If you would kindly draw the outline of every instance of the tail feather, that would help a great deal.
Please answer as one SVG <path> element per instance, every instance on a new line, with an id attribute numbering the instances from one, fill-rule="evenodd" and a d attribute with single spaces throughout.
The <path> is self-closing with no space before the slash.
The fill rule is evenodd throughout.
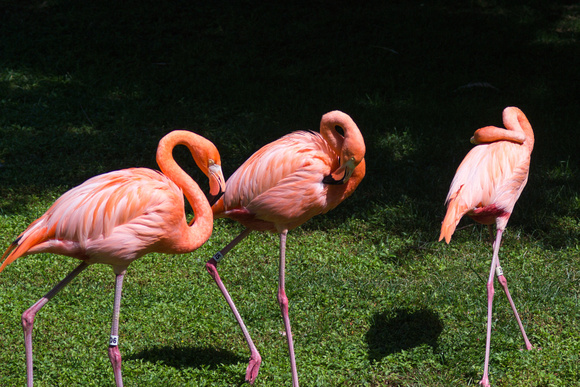
<path id="1" fill-rule="evenodd" d="M 0 267 L 0 272 L 10 263 L 17 258 L 11 259 L 10 259 L 12 254 L 11 254 L 18 246 L 18 239 L 12 243 L 4 253 L 1 258 L 3 262 L 1 266 Z"/>
<path id="2" fill-rule="evenodd" d="M 31 234 L 24 237 L 23 234 L 16 239 L 8 248 L 4 253 L 0 259 L 3 261 L 0 267 L 0 272 L 2 272 L 5 267 L 14 261 L 18 258 L 24 255 L 29 250 L 36 245 L 46 240 L 46 228 L 42 228 L 44 229 L 37 230 Z"/>
<path id="3" fill-rule="evenodd" d="M 444 239 L 447 244 L 450 242 L 451 237 L 453 234 L 457 225 L 458 221 L 456 221 L 456 214 L 455 207 L 449 206 L 445 217 L 442 223 L 440 235 L 438 240 L 440 241 Z"/>
<path id="4" fill-rule="evenodd" d="M 447 211 L 444 219 L 442 223 L 439 239 L 440 242 L 443 238 L 448 245 L 458 223 L 468 210 L 467 206 L 463 202 L 463 206 L 459 200 L 455 200 L 451 199 L 448 205 Z"/>

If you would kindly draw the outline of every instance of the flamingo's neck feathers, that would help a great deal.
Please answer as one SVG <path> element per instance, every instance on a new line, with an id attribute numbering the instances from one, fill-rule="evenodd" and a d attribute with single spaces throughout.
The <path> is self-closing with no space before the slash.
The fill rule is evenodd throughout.
<path id="1" fill-rule="evenodd" d="M 190 251 L 198 248 L 208 239 L 211 234 L 213 225 L 213 215 L 208 201 L 196 182 L 175 162 L 172 152 L 177 145 L 184 145 L 189 149 L 198 167 L 209 177 L 208 166 L 208 155 L 215 147 L 210 141 L 194 133 L 187 131 L 173 131 L 161 139 L 157 151 L 157 162 L 162 172 L 180 187 L 193 209 L 195 216 L 194 220 L 190 226 L 185 244 Z"/>

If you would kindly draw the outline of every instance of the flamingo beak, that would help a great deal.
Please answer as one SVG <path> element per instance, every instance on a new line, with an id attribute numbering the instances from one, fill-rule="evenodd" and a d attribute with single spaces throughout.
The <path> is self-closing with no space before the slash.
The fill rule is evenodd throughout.
<path id="1" fill-rule="evenodd" d="M 221 166 L 217 164 L 214 164 L 209 167 L 210 187 L 210 193 L 206 196 L 211 207 L 221 198 L 225 191 L 225 179 L 222 172 Z"/>
<path id="2" fill-rule="evenodd" d="M 354 158 L 350 159 L 339 167 L 339 168 L 329 175 L 323 178 L 323 184 L 338 185 L 346 183 L 349 179 L 354 171 L 355 167 L 355 163 Z"/>

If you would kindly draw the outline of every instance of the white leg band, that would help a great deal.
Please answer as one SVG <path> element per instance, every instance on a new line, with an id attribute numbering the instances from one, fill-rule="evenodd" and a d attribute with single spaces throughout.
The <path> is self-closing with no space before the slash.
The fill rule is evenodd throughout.
<path id="1" fill-rule="evenodd" d="M 499 276 L 503 276 L 503 271 L 501 267 L 502 266 L 497 266 L 496 269 L 496 275 Z"/>
<path id="2" fill-rule="evenodd" d="M 109 346 L 118 346 L 118 336 L 111 335 L 109 341 Z"/>

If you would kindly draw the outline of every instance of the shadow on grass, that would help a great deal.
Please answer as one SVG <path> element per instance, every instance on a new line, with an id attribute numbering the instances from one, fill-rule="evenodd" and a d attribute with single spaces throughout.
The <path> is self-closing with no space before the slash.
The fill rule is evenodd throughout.
<path id="1" fill-rule="evenodd" d="M 415 311 L 400 308 L 390 312 L 377 313 L 373 317 L 373 323 L 366 336 L 369 358 L 371 360 L 379 360 L 385 356 L 422 345 L 426 344 L 432 347 L 435 352 L 437 349 L 437 340 L 443 329 L 443 324 L 440 319 L 433 311 L 426 309 L 422 309 Z"/>
<path id="2" fill-rule="evenodd" d="M 201 368 L 216 369 L 221 365 L 230 364 L 234 364 L 242 362 L 247 362 L 248 359 L 236 355 L 229 351 L 214 348 L 186 347 L 178 348 L 167 346 L 155 347 L 147 349 L 127 357 L 128 360 L 134 360 L 141 359 L 153 363 L 162 363 L 175 368 Z"/>

